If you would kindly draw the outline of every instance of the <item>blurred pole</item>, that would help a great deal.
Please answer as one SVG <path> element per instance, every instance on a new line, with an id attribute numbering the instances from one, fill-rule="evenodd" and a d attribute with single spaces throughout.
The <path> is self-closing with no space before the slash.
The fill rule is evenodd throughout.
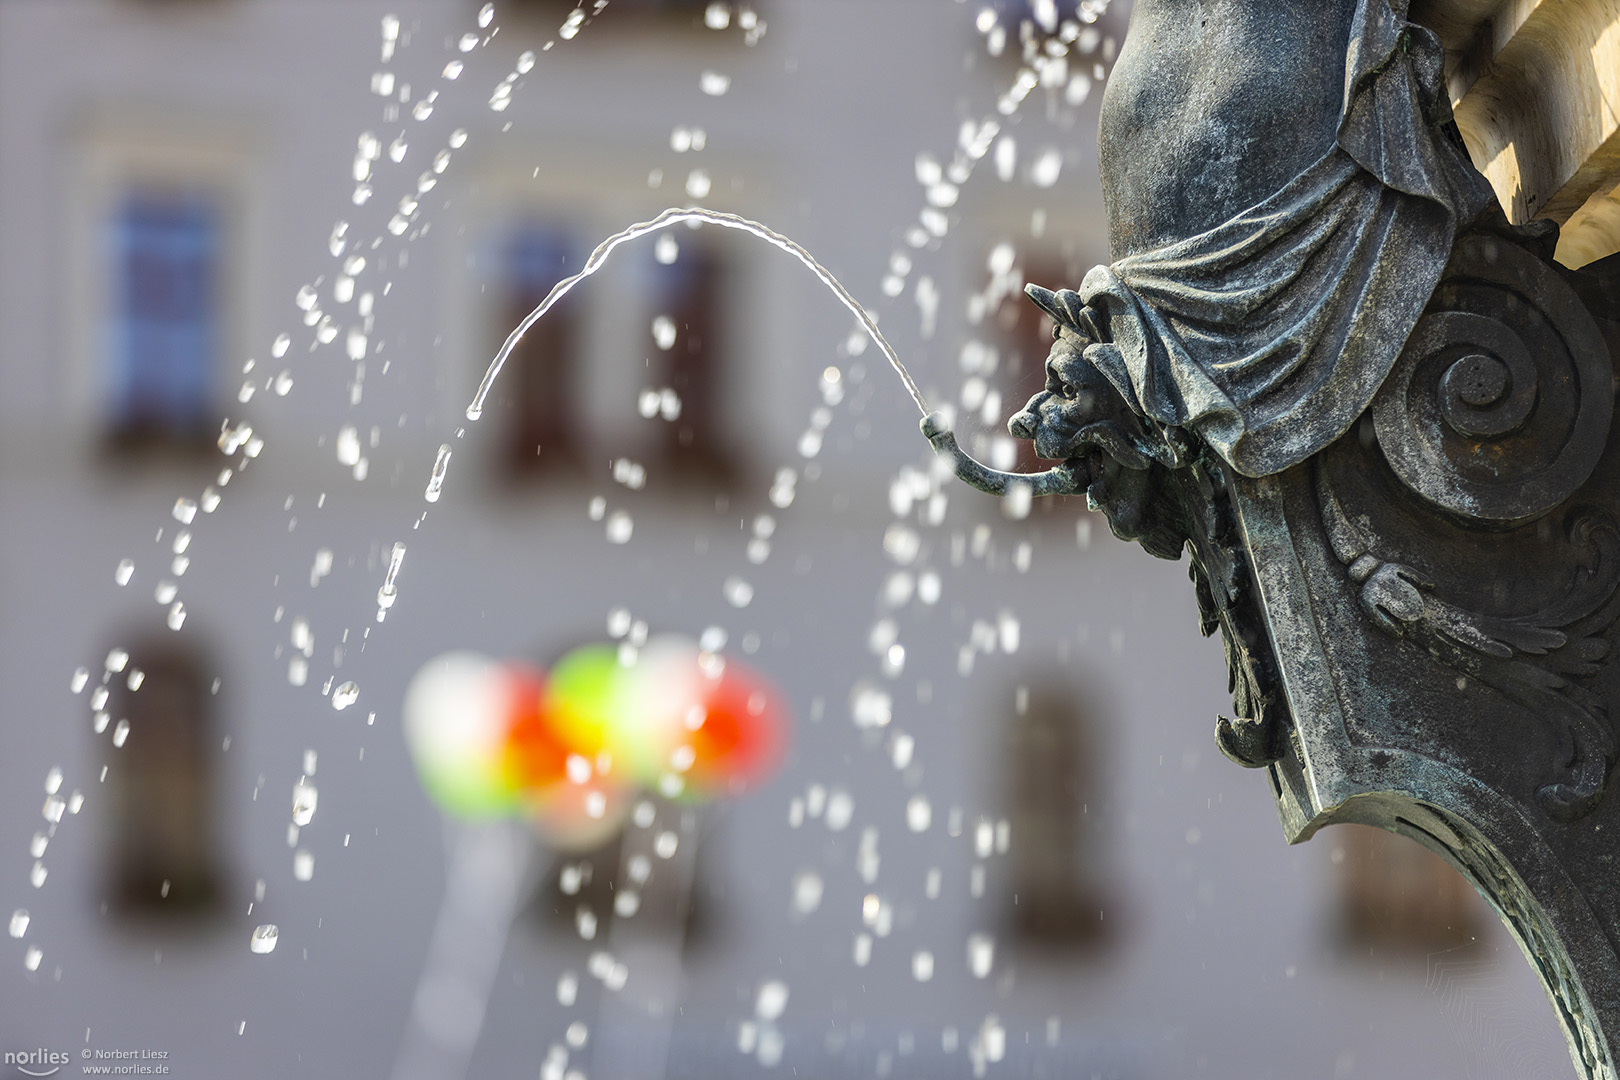
<path id="1" fill-rule="evenodd" d="M 613 918 L 608 948 L 629 973 L 623 989 L 603 995 L 598 1016 L 591 1075 L 594 1080 L 656 1080 L 667 1075 L 670 1046 L 683 983 L 683 959 L 688 921 L 695 890 L 700 811 L 695 807 L 661 803 L 653 826 L 631 832 L 623 849 L 618 877 L 620 887 L 634 880 L 633 866 L 640 858 L 653 868 L 645 882 L 637 885 L 640 904 L 638 914 Z M 656 850 L 659 836 L 668 831 L 678 838 L 676 849 L 666 857 Z"/>
<path id="2" fill-rule="evenodd" d="M 393 1069 L 392 1080 L 463 1080 L 480 1032 L 532 852 L 532 843 L 522 823 L 506 821 L 471 823 L 446 820 L 446 889 Z"/>

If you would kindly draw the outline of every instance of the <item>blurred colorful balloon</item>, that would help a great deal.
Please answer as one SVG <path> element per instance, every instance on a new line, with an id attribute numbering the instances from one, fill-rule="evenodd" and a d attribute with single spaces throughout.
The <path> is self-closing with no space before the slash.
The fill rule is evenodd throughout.
<path id="1" fill-rule="evenodd" d="M 511 732 L 512 697 L 507 670 L 493 661 L 472 652 L 454 652 L 438 657 L 422 667 L 407 688 L 404 705 L 404 727 L 407 744 L 424 788 L 447 813 L 470 818 L 507 816 L 521 808 L 518 786 L 511 782 L 512 772 L 504 763 Z"/>
<path id="2" fill-rule="evenodd" d="M 427 663 L 408 686 L 405 704 L 406 739 L 425 789 L 446 812 L 463 817 L 525 816 L 553 846 L 579 850 L 600 845 L 621 826 L 637 790 L 645 787 L 693 802 L 738 794 L 767 775 L 778 764 L 785 740 L 786 717 L 776 693 L 764 679 L 734 660 L 701 651 L 688 638 L 657 637 L 635 652 L 608 645 L 585 645 L 562 658 L 549 674 L 465 652 L 450 653 Z"/>

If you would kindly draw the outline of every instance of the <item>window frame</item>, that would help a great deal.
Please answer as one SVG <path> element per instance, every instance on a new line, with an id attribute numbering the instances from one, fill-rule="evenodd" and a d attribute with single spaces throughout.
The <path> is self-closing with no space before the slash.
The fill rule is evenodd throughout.
<path id="1" fill-rule="evenodd" d="M 267 295 L 267 222 L 257 144 L 246 119 L 178 114 L 156 109 L 98 110 L 80 119 L 70 137 L 71 160 L 58 217 L 65 237 L 61 313 L 65 354 L 61 390 L 66 413 L 92 450 L 112 445 L 117 458 L 117 400 L 113 377 L 121 315 L 115 235 L 120 211 L 131 194 L 169 190 L 212 199 L 218 211 L 218 280 L 213 397 L 218 422 L 246 411 L 234 394 L 243 362 L 253 356 L 250 343 L 264 337 L 262 307 L 254 299 Z"/>

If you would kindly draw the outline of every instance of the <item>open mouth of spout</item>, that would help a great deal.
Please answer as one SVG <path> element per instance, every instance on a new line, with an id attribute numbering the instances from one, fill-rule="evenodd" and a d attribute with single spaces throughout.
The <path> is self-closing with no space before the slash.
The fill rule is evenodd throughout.
<path id="1" fill-rule="evenodd" d="M 1017 486 L 1028 487 L 1032 496 L 1081 494 L 1085 492 L 1091 480 L 1091 469 L 1083 457 L 1073 457 L 1039 473 L 1014 473 L 991 469 L 979 462 L 962 449 L 941 413 L 933 412 L 921 421 L 921 430 L 938 453 L 948 455 L 953 459 L 956 476 L 970 486 L 992 495 L 1005 496 Z"/>

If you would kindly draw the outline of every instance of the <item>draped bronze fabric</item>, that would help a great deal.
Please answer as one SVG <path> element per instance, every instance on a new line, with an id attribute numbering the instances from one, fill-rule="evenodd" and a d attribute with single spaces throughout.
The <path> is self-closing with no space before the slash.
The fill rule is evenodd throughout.
<path id="1" fill-rule="evenodd" d="M 1238 471 L 1254 477 L 1279 472 L 1317 452 L 1344 433 L 1366 407 L 1390 369 L 1440 277 L 1459 228 L 1479 215 L 1495 197 L 1456 139 L 1442 80 L 1440 43 L 1431 33 L 1398 17 L 1387 0 L 1360 0 L 1347 50 L 1344 105 L 1335 147 L 1276 194 L 1206 233 L 1090 270 L 1079 292 L 1110 340 L 1087 347 L 1086 356 L 1140 413 L 1163 425 L 1192 428 Z"/>

